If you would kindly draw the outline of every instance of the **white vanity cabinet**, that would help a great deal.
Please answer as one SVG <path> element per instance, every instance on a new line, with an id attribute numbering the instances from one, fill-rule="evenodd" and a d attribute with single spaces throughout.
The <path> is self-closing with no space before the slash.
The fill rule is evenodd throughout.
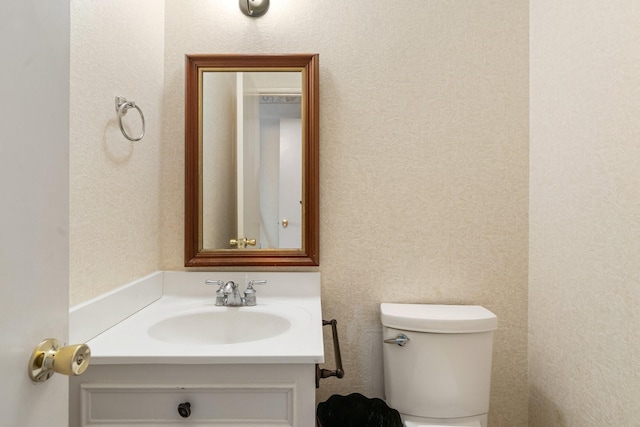
<path id="1" fill-rule="evenodd" d="M 150 426 L 240 426 L 315 427 L 315 365 L 280 365 L 276 364 L 250 365 L 145 365 L 94 365 L 82 376 L 70 378 L 70 427 L 107 426 L 129 427 Z M 178 405 L 189 403 L 190 414 L 185 418 L 178 412 Z"/>
<path id="2" fill-rule="evenodd" d="M 231 272 L 159 272 L 141 279 L 95 300 L 74 308 L 70 313 L 70 341 L 88 343 L 92 355 L 89 367 L 82 375 L 70 379 L 70 427 L 109 426 L 127 427 L 156 426 L 231 426 L 315 427 L 315 384 L 316 364 L 324 362 L 319 273 Z M 216 307 L 216 288 L 204 284 L 212 278 L 244 284 L 251 280 L 267 280 L 257 295 L 257 305 L 249 307 Z M 190 414 L 179 415 L 178 406 L 189 402 Z"/>

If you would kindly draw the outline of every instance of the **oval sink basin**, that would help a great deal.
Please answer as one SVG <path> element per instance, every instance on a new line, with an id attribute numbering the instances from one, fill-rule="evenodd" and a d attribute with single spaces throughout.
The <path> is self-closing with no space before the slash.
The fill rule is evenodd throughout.
<path id="1" fill-rule="evenodd" d="M 157 322 L 148 329 L 149 336 L 159 340 L 176 344 L 199 345 L 210 345 L 233 344 L 261 340 L 279 335 L 287 331 L 292 326 L 289 320 L 276 314 L 257 311 L 252 308 L 230 308 L 213 311 L 204 311 L 187 313 L 168 318 Z"/>

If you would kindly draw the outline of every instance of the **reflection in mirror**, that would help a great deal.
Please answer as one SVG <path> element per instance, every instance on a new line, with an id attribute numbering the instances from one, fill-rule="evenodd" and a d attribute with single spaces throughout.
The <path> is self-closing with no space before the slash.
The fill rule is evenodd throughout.
<path id="1" fill-rule="evenodd" d="M 186 134 L 186 206 L 185 266 L 226 265 L 318 265 L 318 102 L 317 55 L 252 56 L 236 55 L 187 55 Z"/>
<path id="2" fill-rule="evenodd" d="M 203 247 L 216 249 L 252 247 L 263 249 L 290 248 L 300 249 L 302 245 L 302 183 L 301 72 L 233 72 L 205 71 L 202 76 L 202 207 Z M 244 245 L 239 240 L 244 236 L 256 245 Z"/>

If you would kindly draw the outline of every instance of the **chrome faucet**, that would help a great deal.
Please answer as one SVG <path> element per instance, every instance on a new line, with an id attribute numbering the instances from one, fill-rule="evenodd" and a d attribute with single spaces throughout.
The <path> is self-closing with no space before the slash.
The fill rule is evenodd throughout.
<path id="1" fill-rule="evenodd" d="M 252 287 L 255 285 L 266 284 L 267 280 L 255 280 L 249 281 L 243 295 L 240 291 L 238 284 L 232 281 L 224 282 L 221 280 L 206 280 L 204 284 L 211 285 L 215 284 L 219 286 L 216 295 L 215 306 L 222 306 L 236 307 L 247 306 L 254 306 L 257 304 L 256 299 L 256 290 Z"/>

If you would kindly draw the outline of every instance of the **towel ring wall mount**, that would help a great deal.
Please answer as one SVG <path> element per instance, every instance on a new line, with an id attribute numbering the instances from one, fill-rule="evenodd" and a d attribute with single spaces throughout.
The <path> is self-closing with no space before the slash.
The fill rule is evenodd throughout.
<path id="1" fill-rule="evenodd" d="M 139 106 L 137 106 L 135 102 L 131 101 L 127 101 L 125 97 L 116 96 L 115 101 L 115 109 L 116 109 L 119 127 L 124 137 L 133 142 L 140 141 L 144 137 L 145 133 L 145 119 L 142 111 Z M 136 109 L 140 115 L 141 120 L 142 124 L 142 129 L 141 134 L 137 137 L 132 137 L 128 135 L 124 128 L 122 121 L 128 110 L 133 108 Z"/>

